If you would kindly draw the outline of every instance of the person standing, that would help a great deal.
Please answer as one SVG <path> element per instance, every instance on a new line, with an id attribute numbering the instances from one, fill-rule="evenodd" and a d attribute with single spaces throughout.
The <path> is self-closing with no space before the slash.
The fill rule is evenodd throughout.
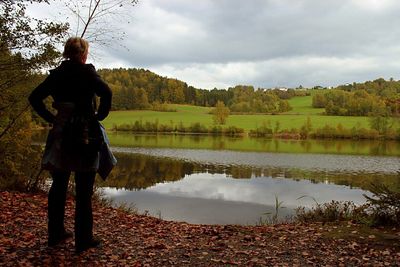
<path id="1" fill-rule="evenodd" d="M 67 190 L 71 172 L 75 173 L 76 204 L 75 211 L 75 252 L 80 253 L 90 248 L 101 246 L 101 241 L 93 236 L 92 196 L 96 172 L 99 168 L 99 162 L 101 155 L 100 148 L 103 142 L 102 133 L 99 122 L 107 117 L 111 107 L 112 93 L 109 87 L 100 77 L 92 64 L 86 64 L 89 46 L 87 41 L 78 37 L 73 37 L 68 39 L 65 45 L 63 55 L 65 59 L 58 67 L 50 71 L 49 75 L 39 86 L 34 89 L 29 97 L 29 101 L 35 111 L 45 120 L 53 126 L 48 135 L 42 161 L 42 168 L 49 170 L 52 177 L 52 182 L 48 197 L 48 246 L 55 246 L 71 237 L 73 233 L 66 231 L 64 224 L 64 218 Z M 57 111 L 56 115 L 47 109 L 43 100 L 49 96 L 53 98 L 53 106 Z M 96 96 L 101 98 L 97 109 Z"/>

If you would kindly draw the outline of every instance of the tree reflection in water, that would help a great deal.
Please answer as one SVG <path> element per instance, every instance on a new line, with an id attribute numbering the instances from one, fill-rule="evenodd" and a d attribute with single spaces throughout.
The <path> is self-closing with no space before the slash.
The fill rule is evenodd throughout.
<path id="1" fill-rule="evenodd" d="M 100 186 L 104 186 L 132 190 L 141 190 L 156 185 L 157 183 L 174 182 L 182 179 L 187 175 L 198 173 L 224 174 L 228 177 L 235 179 L 248 179 L 254 177 L 260 177 L 285 178 L 298 181 L 303 180 L 308 180 L 314 183 L 330 183 L 349 186 L 352 188 L 360 188 L 364 190 L 369 190 L 371 183 L 382 183 L 387 185 L 396 190 L 400 190 L 400 174 L 349 172 L 342 172 L 316 171 L 291 168 L 280 168 L 276 167 L 266 168 L 261 168 L 239 165 L 219 165 L 207 164 L 163 157 L 158 157 L 140 154 L 132 154 L 118 153 L 116 155 L 118 159 L 118 164 L 109 177 L 106 182 L 100 182 Z"/>

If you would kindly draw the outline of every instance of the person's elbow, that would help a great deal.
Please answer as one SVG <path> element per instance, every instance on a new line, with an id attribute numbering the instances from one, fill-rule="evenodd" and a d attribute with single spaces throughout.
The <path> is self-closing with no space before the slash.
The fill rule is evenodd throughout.
<path id="1" fill-rule="evenodd" d="M 100 121 L 104 120 L 109 114 L 109 113 L 111 109 L 111 101 L 107 101 L 105 102 L 100 102 L 100 104 L 97 115 L 97 119 Z"/>
<path id="2" fill-rule="evenodd" d="M 29 103 L 33 106 L 35 102 L 35 97 L 33 93 L 31 93 L 28 98 Z"/>
<path id="3" fill-rule="evenodd" d="M 111 110 L 112 104 L 112 97 L 113 95 L 111 89 L 107 90 L 106 89 L 106 94 L 104 98 L 105 109 L 108 116 L 109 111 Z"/>
<path id="4" fill-rule="evenodd" d="M 109 112 L 108 110 L 99 110 L 97 114 L 96 113 L 96 118 L 98 121 L 102 121 L 108 116 Z"/>
<path id="5" fill-rule="evenodd" d="M 29 102 L 32 107 L 36 110 L 36 108 L 39 104 L 40 105 L 41 100 L 39 99 L 35 93 L 36 92 L 33 92 L 29 95 L 28 100 Z"/>

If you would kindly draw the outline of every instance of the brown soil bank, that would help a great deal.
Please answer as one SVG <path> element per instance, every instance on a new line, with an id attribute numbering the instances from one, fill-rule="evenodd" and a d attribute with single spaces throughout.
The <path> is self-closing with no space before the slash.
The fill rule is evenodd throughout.
<path id="1" fill-rule="evenodd" d="M 321 266 L 398 266 L 400 262 L 400 229 L 372 229 L 348 223 L 339 223 L 330 225 L 314 224 L 307 225 L 295 224 L 285 224 L 266 226 L 245 226 L 195 225 L 184 223 L 164 221 L 147 216 L 130 214 L 120 210 L 95 204 L 95 233 L 104 240 L 102 248 L 92 249 L 78 256 L 74 252 L 73 238 L 55 248 L 48 248 L 46 244 L 46 216 L 47 200 L 45 194 L 31 194 L 0 192 L 0 266 L 234 266 Z M 69 198 L 67 206 L 66 217 L 66 225 L 69 230 L 73 230 L 73 199 Z"/>

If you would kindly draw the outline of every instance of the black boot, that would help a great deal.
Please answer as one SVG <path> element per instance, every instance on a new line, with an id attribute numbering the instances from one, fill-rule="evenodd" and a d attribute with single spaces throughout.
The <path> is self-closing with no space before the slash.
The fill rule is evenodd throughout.
<path id="1" fill-rule="evenodd" d="M 100 239 L 94 238 L 88 242 L 81 244 L 80 243 L 76 245 L 76 253 L 79 254 L 91 248 L 97 248 L 102 246 L 102 243 Z"/>
<path id="2" fill-rule="evenodd" d="M 65 231 L 65 232 L 59 235 L 55 235 L 49 236 L 48 241 L 48 246 L 51 247 L 55 246 L 63 242 L 68 239 L 73 237 L 73 233 L 68 231 Z"/>

